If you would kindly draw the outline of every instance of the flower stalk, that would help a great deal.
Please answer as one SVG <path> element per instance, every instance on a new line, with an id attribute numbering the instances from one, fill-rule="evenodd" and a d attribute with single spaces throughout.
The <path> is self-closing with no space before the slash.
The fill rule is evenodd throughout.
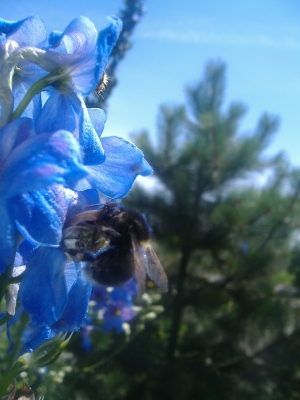
<path id="1" fill-rule="evenodd" d="M 55 71 L 50 73 L 44 77 L 35 82 L 28 90 L 23 98 L 17 107 L 12 114 L 11 119 L 11 121 L 15 120 L 21 117 L 21 116 L 31 101 L 34 97 L 35 96 L 39 94 L 43 91 L 43 89 L 49 85 L 49 78 L 53 77 L 55 75 Z"/>
<path id="2" fill-rule="evenodd" d="M 64 234 L 68 218 L 74 218 L 91 206 L 102 202 L 98 194 L 113 199 L 121 199 L 127 195 L 138 175 L 146 176 L 152 173 L 152 169 L 145 159 L 143 153 L 133 144 L 119 137 L 101 137 L 106 119 L 104 111 L 99 109 L 87 109 L 82 96 L 92 93 L 102 76 L 109 57 L 122 28 L 122 21 L 116 17 L 110 17 L 108 27 L 98 34 L 92 22 L 87 17 L 80 17 L 73 20 L 63 32 L 52 32 L 47 39 L 43 25 L 38 17 L 32 16 L 20 21 L 5 21 L 0 18 L 0 69 L 2 78 L 0 88 L 0 216 L 0 302 L 4 300 L 8 311 L 0 320 L 0 327 L 7 323 L 7 335 L 11 350 L 6 360 L 7 370 L 0 382 L 0 398 L 4 396 L 10 383 L 23 371 L 49 365 L 55 361 L 68 344 L 73 332 L 78 331 L 86 320 L 93 285 L 83 275 L 83 261 L 70 254 L 67 258 Z M 124 321 L 129 321 L 135 316 L 131 296 L 136 294 L 136 282 L 131 282 L 131 287 L 115 288 L 109 293 L 104 287 L 104 299 L 101 305 L 104 313 L 104 332 L 113 329 L 120 332 Z M 115 250 L 108 236 L 106 251 Z M 85 246 L 86 238 L 79 235 L 79 246 Z M 71 243 L 77 248 L 77 235 Z M 112 358 L 123 349 L 113 352 Z M 112 228 L 106 227 L 107 232 L 113 232 Z"/>

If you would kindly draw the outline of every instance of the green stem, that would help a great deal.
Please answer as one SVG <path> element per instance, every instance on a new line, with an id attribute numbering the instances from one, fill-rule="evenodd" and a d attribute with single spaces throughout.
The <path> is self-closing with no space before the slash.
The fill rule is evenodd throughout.
<path id="1" fill-rule="evenodd" d="M 0 302 L 1 302 L 4 296 L 6 291 L 9 284 L 9 280 L 11 279 L 12 275 L 13 268 L 13 264 L 10 266 L 9 266 L 1 276 L 0 279 Z"/>
<path id="2" fill-rule="evenodd" d="M 112 359 L 122 351 L 128 344 L 128 340 L 125 340 L 123 344 L 118 348 L 108 357 L 94 364 L 87 367 L 85 367 L 82 369 L 83 373 L 85 373 L 93 370 L 101 366 L 107 362 Z M 137 334 L 141 332 L 140 330 L 137 331 L 131 335 L 130 340 L 131 341 Z"/>
<path id="3" fill-rule="evenodd" d="M 20 339 L 16 342 L 15 342 L 12 350 L 10 354 L 8 355 L 7 360 L 8 368 L 10 368 L 16 361 L 20 354 L 23 344 L 21 339 L 22 335 L 30 320 L 29 314 L 25 311 L 23 311 L 19 319 L 17 327 L 17 330 L 14 336 Z"/>
<path id="4" fill-rule="evenodd" d="M 17 361 L 12 367 L 4 376 L 2 380 L 0 382 L 0 398 L 2 398 L 6 393 L 7 389 L 10 384 L 16 377 L 20 372 L 25 369 L 25 366 L 23 362 L 21 361 Z"/>
<path id="5" fill-rule="evenodd" d="M 11 315 L 7 313 L 6 312 L 5 316 L 0 319 L 0 326 L 4 325 L 12 316 L 13 315 Z"/>
<path id="6" fill-rule="evenodd" d="M 171 326 L 168 346 L 166 355 L 166 359 L 170 362 L 172 362 L 175 356 L 175 353 L 177 348 L 179 333 L 183 311 L 184 305 L 183 306 L 184 294 L 184 288 L 187 271 L 190 255 L 190 251 L 183 251 L 182 254 L 179 268 L 177 286 L 177 294 L 174 300 L 173 313 L 173 317 Z"/>
<path id="7" fill-rule="evenodd" d="M 39 94 L 45 87 L 49 86 L 49 78 L 55 75 L 56 72 L 54 71 L 45 76 L 37 81 L 30 87 L 21 101 L 13 113 L 12 112 L 11 121 L 12 121 L 20 117 L 35 95 Z"/>

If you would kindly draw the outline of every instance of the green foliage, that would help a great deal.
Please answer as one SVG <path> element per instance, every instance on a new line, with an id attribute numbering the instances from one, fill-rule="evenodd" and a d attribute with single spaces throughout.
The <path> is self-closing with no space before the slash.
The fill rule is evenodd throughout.
<path id="1" fill-rule="evenodd" d="M 165 305 L 164 324 L 168 331 L 165 344 L 167 351 L 159 356 L 166 366 L 160 370 L 165 379 L 158 379 L 140 393 L 140 399 L 147 393 L 149 399 L 186 399 L 191 397 L 207 399 L 285 399 L 299 396 L 299 362 L 290 362 L 286 353 L 284 363 L 279 360 L 288 344 L 290 355 L 299 352 L 300 302 L 299 282 L 300 258 L 298 238 L 300 181 L 299 171 L 290 167 L 283 154 L 268 157 L 265 152 L 279 125 L 278 117 L 263 113 L 252 133 L 243 134 L 238 131 L 247 108 L 241 103 L 230 104 L 226 109 L 224 105 L 225 85 L 225 65 L 219 62 L 209 62 L 206 67 L 203 80 L 187 89 L 187 107 L 175 105 L 162 106 L 159 111 L 157 144 L 153 144 L 146 131 L 134 135 L 135 143 L 142 148 L 160 183 L 159 189 L 153 193 L 139 187 L 128 196 L 128 204 L 145 212 L 154 229 L 155 238 L 165 247 L 161 257 L 168 261 L 166 254 L 178 254 L 179 261 L 166 262 L 170 281 L 170 293 Z M 256 183 L 259 178 L 263 178 L 263 184 Z M 155 379 L 151 376 L 149 367 L 148 379 Z"/>

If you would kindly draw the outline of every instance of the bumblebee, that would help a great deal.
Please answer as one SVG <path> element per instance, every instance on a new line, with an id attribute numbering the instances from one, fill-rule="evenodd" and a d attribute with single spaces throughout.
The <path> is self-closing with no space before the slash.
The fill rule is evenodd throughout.
<path id="1" fill-rule="evenodd" d="M 109 76 L 104 72 L 103 73 L 93 93 L 94 93 L 95 96 L 99 98 L 102 97 L 103 92 L 104 92 L 109 80 Z"/>
<path id="2" fill-rule="evenodd" d="M 82 212 L 71 219 L 67 224 L 63 233 L 63 241 L 66 252 L 77 261 L 85 262 L 83 269 L 86 276 L 95 285 L 113 286 L 120 285 L 134 276 L 137 282 L 139 295 L 145 292 L 146 275 L 157 284 L 162 291 L 168 291 L 167 276 L 152 246 L 150 229 L 145 219 L 139 212 L 121 207 L 114 203 L 106 203 L 101 209 Z"/>

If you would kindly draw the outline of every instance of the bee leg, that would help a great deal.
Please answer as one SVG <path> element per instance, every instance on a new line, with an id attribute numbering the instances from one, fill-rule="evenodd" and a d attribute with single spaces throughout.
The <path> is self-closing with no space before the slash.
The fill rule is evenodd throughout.
<path id="1" fill-rule="evenodd" d="M 89 261 L 91 262 L 96 260 L 97 256 L 98 255 L 92 252 L 86 251 L 85 250 L 82 254 L 82 261 L 86 261 L 89 262 Z"/>

